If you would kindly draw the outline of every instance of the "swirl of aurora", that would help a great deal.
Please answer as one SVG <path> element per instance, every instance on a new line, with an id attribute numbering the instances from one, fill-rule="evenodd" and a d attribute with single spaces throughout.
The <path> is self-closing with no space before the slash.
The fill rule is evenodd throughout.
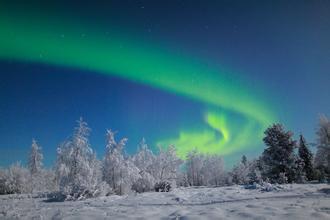
<path id="1" fill-rule="evenodd" d="M 122 36 L 117 32 L 109 30 L 107 32 L 87 26 L 81 27 L 77 24 L 62 20 L 57 20 L 55 25 L 50 18 L 37 19 L 20 17 L 13 17 L 2 12 L 0 16 L 0 59 L 12 59 L 75 68 L 86 69 L 101 74 L 111 75 L 156 88 L 200 102 L 205 104 L 205 110 L 201 120 L 203 124 L 200 128 L 194 129 L 183 127 L 174 137 L 165 137 L 157 142 L 163 146 L 172 144 L 176 147 L 178 155 L 182 158 L 193 149 L 203 153 L 228 155 L 257 143 L 260 139 L 265 128 L 271 123 L 275 121 L 275 117 L 263 99 L 257 96 L 258 92 L 244 85 L 241 80 L 236 80 L 232 73 L 207 65 L 200 60 L 183 55 L 177 55 L 167 48 L 145 41 L 136 39 L 136 34 L 132 37 Z M 240 119 L 239 121 L 229 120 L 231 114 L 237 115 Z M 88 36 L 82 37 L 86 30 L 90 30 Z M 65 36 L 60 34 L 65 32 Z"/>

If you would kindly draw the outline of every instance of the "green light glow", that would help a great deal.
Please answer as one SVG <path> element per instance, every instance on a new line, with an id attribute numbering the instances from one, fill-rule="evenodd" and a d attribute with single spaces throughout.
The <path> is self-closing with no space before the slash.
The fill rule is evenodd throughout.
<path id="1" fill-rule="evenodd" d="M 274 115 L 258 97 L 241 83 L 228 77 L 229 73 L 220 71 L 188 57 L 175 54 L 165 49 L 149 45 L 148 42 L 131 40 L 133 38 L 120 36 L 112 31 L 106 32 L 87 27 L 88 33 L 86 33 L 86 29 L 63 21 L 52 22 L 51 19 L 13 18 L 2 13 L 0 17 L 0 59 L 15 59 L 91 70 L 97 72 L 116 76 L 147 85 L 190 98 L 203 103 L 210 107 L 205 110 L 205 129 L 194 131 L 184 128 L 176 138 L 166 138 L 158 142 L 162 144 L 172 143 L 177 147 L 178 155 L 184 158 L 187 152 L 194 148 L 204 153 L 230 154 L 243 148 L 247 143 L 252 144 L 251 139 L 258 139 L 262 133 L 263 129 L 275 120 Z M 228 112 L 232 111 L 244 118 L 244 123 L 228 126 Z M 210 109 L 223 109 L 221 113 Z"/>

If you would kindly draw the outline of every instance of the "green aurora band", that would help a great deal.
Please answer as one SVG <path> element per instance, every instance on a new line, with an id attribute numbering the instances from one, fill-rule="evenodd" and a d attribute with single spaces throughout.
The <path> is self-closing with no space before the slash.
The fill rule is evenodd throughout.
<path id="1" fill-rule="evenodd" d="M 27 18 L 7 15 L 3 12 L 0 16 L 0 59 L 11 59 L 77 68 L 90 70 L 102 74 L 112 75 L 157 88 L 204 103 L 206 107 L 203 121 L 205 122 L 204 127 L 195 130 L 182 128 L 177 137 L 171 138 L 165 137 L 157 143 L 163 145 L 172 144 L 176 146 L 178 155 L 182 158 L 194 148 L 200 152 L 204 153 L 228 155 L 252 145 L 257 146 L 263 131 L 269 124 L 275 121 L 275 116 L 254 92 L 238 80 L 231 78 L 233 74 L 213 68 L 198 60 L 176 54 L 162 47 L 150 46 L 150 42 L 135 40 L 131 37 L 123 36 L 111 31 L 107 32 L 96 29 L 90 25 L 85 28 L 81 25 L 70 23 L 64 20 L 39 19 L 30 17 Z M 239 115 L 242 120 L 238 123 L 228 122 L 228 111 Z"/>

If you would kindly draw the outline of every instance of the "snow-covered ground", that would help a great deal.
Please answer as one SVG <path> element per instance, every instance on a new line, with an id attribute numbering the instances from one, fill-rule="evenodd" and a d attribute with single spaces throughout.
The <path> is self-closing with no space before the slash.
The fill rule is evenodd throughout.
<path id="1" fill-rule="evenodd" d="M 330 219 L 330 185 L 324 184 L 310 184 L 300 185 L 295 184 L 280 186 L 276 191 L 266 192 L 259 189 L 245 189 L 241 186 L 222 187 L 214 188 L 178 188 L 168 193 L 160 193 L 152 192 L 140 194 L 124 196 L 113 196 L 90 199 L 82 201 L 50 202 L 45 202 L 45 198 L 34 198 L 28 195 L 10 195 L 0 196 L 0 219 L 110 219 L 283 219 Z"/>

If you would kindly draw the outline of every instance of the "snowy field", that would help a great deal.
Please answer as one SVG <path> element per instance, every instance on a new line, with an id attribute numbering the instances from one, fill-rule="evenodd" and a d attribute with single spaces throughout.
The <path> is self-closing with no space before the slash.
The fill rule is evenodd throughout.
<path id="1" fill-rule="evenodd" d="M 0 196 L 0 219 L 116 219 L 330 219 L 330 185 L 324 184 L 311 184 L 299 185 L 296 184 L 292 185 L 283 185 L 272 191 L 268 192 L 257 189 L 245 189 L 241 186 L 210 188 L 178 188 L 168 193 L 160 193 L 152 192 L 140 194 L 124 196 L 113 196 L 89 199 L 83 201 L 47 202 L 45 198 L 34 198 L 28 195 L 10 195 Z"/>

